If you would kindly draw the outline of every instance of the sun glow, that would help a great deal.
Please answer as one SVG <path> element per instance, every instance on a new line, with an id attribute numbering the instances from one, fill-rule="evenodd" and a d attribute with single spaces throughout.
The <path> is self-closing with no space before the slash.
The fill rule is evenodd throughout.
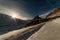
<path id="1" fill-rule="evenodd" d="M 12 15 L 12 18 L 16 18 L 16 15 Z"/>

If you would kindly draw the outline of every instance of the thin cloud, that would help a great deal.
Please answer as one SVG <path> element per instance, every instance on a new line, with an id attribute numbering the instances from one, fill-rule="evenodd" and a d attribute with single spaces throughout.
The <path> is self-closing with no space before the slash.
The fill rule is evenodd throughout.
<path id="1" fill-rule="evenodd" d="M 10 15 L 15 14 L 20 17 L 17 17 L 24 20 L 25 19 L 26 20 L 27 19 L 31 19 L 30 15 L 28 14 L 30 13 L 25 12 L 25 9 L 22 4 L 19 5 L 17 1 L 11 0 L 0 0 L 0 13 L 4 13 Z M 24 3 L 22 0 L 20 1 L 23 3 Z M 21 6 L 20 7 L 20 5 L 21 5 Z"/>

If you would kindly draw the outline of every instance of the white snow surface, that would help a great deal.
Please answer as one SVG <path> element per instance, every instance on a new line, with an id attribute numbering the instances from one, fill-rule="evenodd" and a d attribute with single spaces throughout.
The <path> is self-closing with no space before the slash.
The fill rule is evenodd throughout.
<path id="1" fill-rule="evenodd" d="M 12 31 L 2 35 L 0 35 L 0 40 L 14 40 L 12 39 L 16 40 L 14 39 L 19 37 L 20 36 L 21 36 L 26 33 L 34 30 L 39 27 L 40 27 L 41 24 L 39 24 L 37 25 L 31 26 L 24 28 Z"/>
<path id="2" fill-rule="evenodd" d="M 60 18 L 56 18 L 58 19 L 52 20 L 48 22 L 39 30 L 27 39 L 28 40 L 60 40 Z"/>

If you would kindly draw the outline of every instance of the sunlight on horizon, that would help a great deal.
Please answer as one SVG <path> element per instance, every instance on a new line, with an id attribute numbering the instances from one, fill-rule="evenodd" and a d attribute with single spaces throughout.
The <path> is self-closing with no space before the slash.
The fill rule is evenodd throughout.
<path id="1" fill-rule="evenodd" d="M 16 18 L 17 16 L 16 15 L 12 15 L 12 18 Z"/>

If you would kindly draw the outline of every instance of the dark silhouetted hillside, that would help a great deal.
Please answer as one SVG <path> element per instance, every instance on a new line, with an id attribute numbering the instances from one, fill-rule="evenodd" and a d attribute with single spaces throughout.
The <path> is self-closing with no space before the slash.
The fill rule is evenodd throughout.
<path id="1" fill-rule="evenodd" d="M 35 25 L 41 23 L 42 18 L 37 15 L 36 17 L 31 20 L 32 21 L 28 23 L 25 27 Z"/>
<path id="2" fill-rule="evenodd" d="M 16 18 L 12 18 L 11 16 L 4 14 L 0 13 L 0 34 L 2 34 L 6 32 L 13 31 L 11 30 L 16 30 L 21 28 L 28 23 L 28 20 L 23 20 Z"/>

